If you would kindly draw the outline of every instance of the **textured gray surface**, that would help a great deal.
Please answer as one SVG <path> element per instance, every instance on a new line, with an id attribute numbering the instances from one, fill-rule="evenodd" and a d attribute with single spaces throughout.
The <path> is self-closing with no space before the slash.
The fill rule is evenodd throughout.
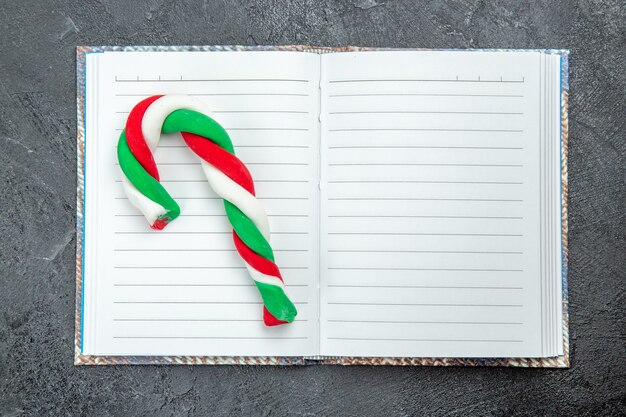
<path id="1" fill-rule="evenodd" d="M 38 415 L 226 415 L 355 415 L 626 415 L 626 205 L 625 172 L 626 161 L 625 110 L 626 15 L 624 1 L 482 1 L 418 2 L 387 0 L 259 2 L 231 1 L 142 1 L 104 0 L 88 4 L 82 1 L 0 1 L 0 13 L 0 246 L 0 416 Z M 570 155 L 570 289 L 572 369 L 566 370 L 355 367 L 73 367 L 73 342 L 75 219 L 75 45 L 87 44 L 297 44 L 451 48 L 571 48 Z"/>

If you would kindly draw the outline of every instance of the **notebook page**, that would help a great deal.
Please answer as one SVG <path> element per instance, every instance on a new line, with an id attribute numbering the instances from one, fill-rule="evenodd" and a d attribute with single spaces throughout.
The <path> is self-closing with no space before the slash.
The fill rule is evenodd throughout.
<path id="1" fill-rule="evenodd" d="M 91 320 L 85 332 L 85 353 L 115 355 L 204 355 L 299 356 L 317 353 L 318 200 L 317 196 L 318 160 L 318 86 L 319 56 L 312 54 L 281 52 L 213 52 L 107 53 L 88 57 L 87 76 L 97 77 L 97 113 L 87 106 L 87 246 L 85 286 L 97 286 L 94 297 L 86 302 Z M 189 94 L 206 102 L 214 112 L 214 117 L 229 132 L 237 153 L 253 175 L 258 198 L 263 202 L 269 217 L 272 246 L 289 295 L 299 311 L 295 323 L 270 328 L 263 325 L 261 299 L 232 242 L 231 227 L 225 215 L 223 204 L 207 183 L 198 159 L 185 145 L 180 135 L 164 135 L 155 154 L 162 182 L 181 207 L 181 216 L 161 231 L 152 230 L 137 209 L 130 205 L 120 183 L 121 172 L 117 163 L 116 144 L 129 111 L 138 101 L 152 94 Z"/>
<path id="2" fill-rule="evenodd" d="M 539 53 L 451 52 L 424 52 L 374 52 L 331 54 L 322 57 L 322 152 L 321 307 L 321 355 L 421 357 L 505 357 L 540 355 L 539 185 Z"/>

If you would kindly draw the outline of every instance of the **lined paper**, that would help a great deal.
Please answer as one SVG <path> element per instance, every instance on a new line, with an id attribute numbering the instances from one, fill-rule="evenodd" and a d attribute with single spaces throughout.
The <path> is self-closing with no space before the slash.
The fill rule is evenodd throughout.
<path id="1" fill-rule="evenodd" d="M 364 52 L 323 55 L 322 60 L 322 198 L 321 265 L 321 355 L 358 356 L 419 356 L 500 357 L 531 356 L 540 354 L 539 260 L 538 129 L 538 53 L 425 52 Z"/>
<path id="2" fill-rule="evenodd" d="M 318 158 L 318 100 L 319 56 L 311 54 L 263 52 L 234 53 L 165 53 L 106 53 L 88 62 L 87 74 L 95 78 L 95 86 L 87 94 L 97 94 L 97 109 L 87 107 L 87 144 L 88 162 L 87 223 L 97 238 L 97 245 L 92 244 L 85 279 L 88 286 L 97 285 L 97 296 L 88 302 L 93 313 L 92 332 L 86 333 L 87 350 L 97 354 L 120 355 L 213 355 L 296 356 L 317 354 L 318 200 L 317 188 Z M 178 134 L 164 135 L 155 155 L 162 182 L 181 207 L 182 215 L 162 231 L 152 231 L 137 209 L 130 205 L 122 189 L 115 154 L 117 141 L 131 107 L 140 100 L 152 94 L 191 94 L 206 102 L 232 138 L 237 154 L 249 168 L 254 179 L 258 197 L 264 204 L 269 217 L 272 245 L 289 294 L 298 309 L 296 321 L 292 325 L 268 328 L 262 323 L 262 301 L 232 242 L 231 227 L 225 215 L 222 201 L 211 189 L 202 172 L 198 158 L 188 149 Z"/>
<path id="3" fill-rule="evenodd" d="M 102 355 L 298 356 L 435 357 L 547 357 L 561 352 L 560 186 L 558 57 L 543 57 L 539 52 L 449 52 L 381 51 L 322 55 L 292 52 L 111 52 L 87 55 L 86 136 L 86 191 L 84 277 L 83 353 Z M 232 138 L 238 156 L 251 170 L 258 196 L 267 210 L 276 260 L 299 313 L 293 325 L 270 328 L 263 325 L 261 298 L 235 249 L 222 201 L 209 187 L 198 160 L 177 134 L 164 135 L 155 154 L 162 182 L 181 207 L 182 215 L 162 231 L 153 231 L 138 210 L 130 205 L 121 187 L 121 173 L 115 153 L 117 141 L 133 104 L 153 94 L 188 94 L 206 102 Z"/>

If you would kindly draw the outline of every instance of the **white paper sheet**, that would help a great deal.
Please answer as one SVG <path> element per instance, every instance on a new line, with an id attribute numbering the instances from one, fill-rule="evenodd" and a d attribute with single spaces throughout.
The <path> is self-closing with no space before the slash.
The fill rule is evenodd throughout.
<path id="1" fill-rule="evenodd" d="M 558 348 L 558 304 L 549 297 L 561 294 L 558 282 L 540 281 L 549 261 L 558 276 L 558 157 L 556 146 L 540 160 L 546 130 L 558 135 L 558 125 L 547 127 L 542 110 L 557 108 L 558 90 L 553 78 L 554 96 L 546 101 L 540 81 L 546 72 L 538 52 L 342 52 L 323 55 L 292 52 L 169 52 L 92 54 L 87 57 L 85 304 L 83 353 L 105 355 L 343 356 L 415 357 L 535 357 Z M 272 328 L 263 326 L 261 299 L 234 247 L 222 202 L 209 188 L 197 158 L 177 135 L 164 135 L 155 155 L 162 182 L 181 206 L 182 215 L 162 231 L 153 231 L 123 193 L 115 152 L 117 141 L 132 105 L 153 94 L 190 94 L 208 103 L 235 143 L 236 152 L 253 174 L 257 193 L 267 209 L 277 262 L 299 313 L 294 324 Z M 542 198 L 551 199 L 552 259 L 541 260 L 541 246 L 550 242 L 541 233 Z M 550 170 L 552 194 L 540 186 L 542 169 Z"/>
<path id="2" fill-rule="evenodd" d="M 86 337 L 86 353 L 117 355 L 212 355 L 297 356 L 317 353 L 318 202 L 317 183 L 319 153 L 317 123 L 319 56 L 311 54 L 263 52 L 253 53 L 163 53 L 110 53 L 89 56 L 87 71 L 97 71 L 95 85 L 86 95 L 97 94 L 97 108 L 87 107 L 87 251 L 86 286 L 97 286 L 94 299 L 86 300 L 92 318 Z M 191 94 L 208 103 L 216 119 L 229 131 L 238 155 L 251 171 L 259 197 L 266 207 L 272 232 L 271 242 L 289 294 L 298 309 L 297 319 L 292 325 L 267 328 L 262 321 L 262 304 L 258 292 L 234 248 L 230 225 L 225 216 L 222 202 L 211 190 L 200 168 L 199 160 L 184 144 L 178 134 L 163 137 L 155 155 L 162 182 L 181 207 L 182 215 L 162 231 L 153 231 L 135 208 L 130 205 L 122 189 L 115 151 L 118 138 L 129 111 L 139 100 L 152 94 Z"/>
<path id="3" fill-rule="evenodd" d="M 538 187 L 538 97 L 539 53 L 490 53 L 458 52 L 372 52 L 333 54 L 322 56 L 322 218 L 329 219 L 322 227 L 321 276 L 321 354 L 357 356 L 509 357 L 538 355 L 540 346 L 539 272 L 538 265 L 539 202 Z"/>

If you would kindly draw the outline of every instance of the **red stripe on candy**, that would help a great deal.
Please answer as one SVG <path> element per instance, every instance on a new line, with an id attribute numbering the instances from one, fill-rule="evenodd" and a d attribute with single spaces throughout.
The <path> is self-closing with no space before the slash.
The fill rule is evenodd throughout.
<path id="1" fill-rule="evenodd" d="M 260 256 L 246 245 L 233 229 L 233 239 L 237 250 L 246 262 L 255 269 L 264 274 L 277 277 L 282 281 L 282 277 L 278 268 L 273 262 Z"/>
<path id="2" fill-rule="evenodd" d="M 187 132 L 182 132 L 183 138 L 192 151 L 204 160 L 215 167 L 254 196 L 255 192 L 254 185 L 251 174 L 247 168 L 237 157 L 213 142 L 208 138 Z"/>
<path id="3" fill-rule="evenodd" d="M 126 122 L 126 137 L 128 145 L 132 153 L 149 175 L 159 181 L 159 173 L 151 151 L 147 144 L 142 131 L 142 120 L 147 109 L 151 104 L 163 95 L 156 95 L 147 98 L 138 103 L 131 111 Z"/>
<path id="4" fill-rule="evenodd" d="M 283 321 L 278 319 L 274 316 L 264 307 L 263 310 L 263 316 L 264 324 L 267 326 L 275 326 L 288 323 L 287 321 Z"/>
<path id="5" fill-rule="evenodd" d="M 278 277 L 282 282 L 283 280 L 278 267 L 273 262 L 261 257 L 249 248 L 239 237 L 235 231 L 233 231 L 233 239 L 237 250 L 246 262 L 255 269 L 264 274 Z M 273 316 L 264 306 L 263 311 L 263 319 L 266 326 L 274 326 L 288 323 L 288 322 L 280 320 Z"/>

